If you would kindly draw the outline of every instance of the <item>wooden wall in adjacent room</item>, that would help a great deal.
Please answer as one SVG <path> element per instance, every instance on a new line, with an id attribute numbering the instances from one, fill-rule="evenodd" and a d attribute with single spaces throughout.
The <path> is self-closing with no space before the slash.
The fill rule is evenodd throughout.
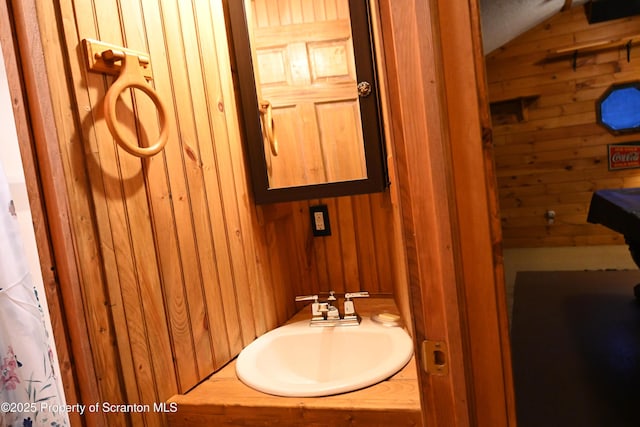
<path id="1" fill-rule="evenodd" d="M 608 171 L 607 144 L 640 140 L 640 135 L 614 136 L 596 123 L 595 102 L 611 84 L 640 80 L 640 48 L 632 46 L 630 62 L 625 46 L 592 52 L 579 53 L 574 71 L 572 55 L 550 58 L 548 53 L 555 49 L 606 40 L 613 40 L 640 34 L 640 17 L 636 17 L 589 25 L 583 7 L 575 7 L 552 18 L 485 57 L 491 102 L 534 96 L 526 109 L 523 120 L 515 123 L 506 116 L 494 117 L 493 128 L 504 241 L 506 247 L 562 246 L 612 244 L 624 244 L 623 237 L 601 226 L 588 224 L 586 220 L 591 194 L 598 189 L 640 186 L 640 170 Z M 556 212 L 555 224 L 549 225 L 544 215 L 548 209 Z"/>
<path id="2" fill-rule="evenodd" d="M 37 1 L 37 16 L 44 48 L 54 127 L 47 131 L 56 133 L 69 213 L 63 219 L 50 212 L 53 221 L 68 221 L 75 252 L 55 255 L 70 258 L 78 265 L 77 280 L 61 284 L 75 300 L 64 302 L 67 318 L 74 323 L 74 347 L 76 362 L 85 357 L 90 365 L 80 386 L 83 403 L 154 403 L 185 391 L 229 361 L 255 337 L 284 322 L 297 308 L 293 296 L 324 291 L 367 290 L 375 294 L 392 294 L 405 283 L 397 206 L 389 193 L 255 207 L 249 188 L 236 107 L 222 0 L 169 2 L 146 0 L 65 0 L 53 3 Z M 101 103 L 113 78 L 87 71 L 81 41 L 87 37 L 150 53 L 154 89 L 168 106 L 171 135 L 164 151 L 147 161 L 134 158 L 116 146 L 105 124 Z M 126 93 L 118 105 L 118 119 L 133 137 L 153 142 L 159 132 L 156 111 L 146 95 Z M 91 425 L 162 425 L 162 414 L 91 413 Z M 319 202 L 328 204 L 333 233 L 330 237 L 312 238 L 307 205 Z M 407 314 L 406 289 L 399 304 Z"/>

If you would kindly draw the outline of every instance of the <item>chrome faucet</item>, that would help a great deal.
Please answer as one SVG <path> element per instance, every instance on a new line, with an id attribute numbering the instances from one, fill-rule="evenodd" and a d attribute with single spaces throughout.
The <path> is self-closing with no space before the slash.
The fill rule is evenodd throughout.
<path id="1" fill-rule="evenodd" d="M 344 308 L 342 317 L 338 308 L 334 304 L 337 300 L 334 291 L 330 291 L 326 301 L 319 301 L 318 295 L 296 296 L 295 301 L 313 301 L 311 305 L 312 317 L 310 323 L 311 326 L 358 326 L 361 320 L 355 309 L 353 298 L 369 297 L 369 293 L 365 291 L 346 293 L 344 296 Z"/>

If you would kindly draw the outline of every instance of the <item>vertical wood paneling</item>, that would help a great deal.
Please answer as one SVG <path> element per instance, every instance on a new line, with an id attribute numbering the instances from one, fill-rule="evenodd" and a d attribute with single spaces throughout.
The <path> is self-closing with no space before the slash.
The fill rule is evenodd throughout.
<path id="1" fill-rule="evenodd" d="M 369 195 L 353 197 L 353 207 L 355 228 L 360 236 L 356 244 L 356 248 L 358 256 L 358 269 L 362 278 L 362 283 L 368 283 L 368 291 L 372 293 L 378 293 L 380 290 L 380 282 L 378 264 L 379 259 L 376 258 L 376 254 L 375 237 L 378 233 L 375 227 L 378 224 L 373 222 L 372 214 L 373 202 Z M 386 247 L 380 246 L 381 253 Z"/>
<path id="2" fill-rule="evenodd" d="M 198 143 L 199 132 L 194 113 L 203 103 L 202 96 L 203 90 L 197 51 L 187 51 L 183 46 L 189 43 L 195 48 L 197 43 L 193 34 L 193 20 L 188 19 L 190 9 L 181 7 L 175 2 L 163 2 L 160 6 L 160 20 L 163 24 L 162 32 L 169 60 L 169 76 L 174 99 L 176 133 L 175 142 L 170 149 L 166 150 L 167 180 L 170 184 L 171 197 L 175 218 L 175 227 L 180 244 L 179 259 L 183 268 L 182 286 L 184 287 L 187 304 L 187 326 L 194 334 L 193 348 L 187 348 L 187 354 L 195 354 L 203 372 L 198 372 L 198 377 L 213 367 L 211 342 L 208 331 L 209 327 L 203 286 L 216 286 L 215 266 L 207 262 L 213 252 L 212 243 L 209 239 L 210 234 L 210 222 L 206 206 L 207 196 L 204 187 L 200 164 L 206 160 Z M 191 24 L 182 33 L 182 19 L 188 20 Z M 224 344 L 218 348 L 223 354 L 227 354 Z M 165 286 L 176 286 L 180 281 L 174 284 L 166 282 Z M 225 328 L 219 329 L 223 338 Z M 167 263 L 176 262 L 175 258 Z M 225 319 L 212 319 L 220 321 Z"/>
<path id="3" fill-rule="evenodd" d="M 293 302 L 296 294 L 366 290 L 376 294 L 392 294 L 403 278 L 401 239 L 398 235 L 398 212 L 391 209 L 391 193 L 254 207 L 248 185 L 235 99 L 222 0 L 206 2 L 190 1 L 63 0 L 57 6 L 46 4 L 39 9 L 41 24 L 49 33 L 45 55 L 50 72 L 48 79 L 56 105 L 60 150 L 63 155 L 76 258 L 82 274 L 82 302 L 101 402 L 154 403 L 186 390 L 226 363 L 257 336 L 286 321 L 299 307 Z M 102 100 L 114 78 L 86 71 L 80 40 L 92 37 L 149 53 L 154 77 L 151 84 L 166 103 L 172 127 L 165 151 L 147 161 L 133 158 L 117 146 L 106 128 L 102 111 Z M 157 111 L 147 96 L 135 91 L 123 93 L 118 104 L 118 121 L 127 133 L 147 145 L 159 134 Z M 292 20 L 345 14 L 332 0 L 324 4 L 300 0 L 286 7 Z M 311 234 L 309 204 L 327 203 L 334 233 L 330 237 L 314 238 Z M 125 414 L 99 414 L 106 425 L 162 425 L 166 419 L 159 413 Z"/>
<path id="4" fill-rule="evenodd" d="M 155 240 L 147 198 L 145 166 L 153 172 L 154 164 L 143 165 L 138 159 L 128 156 L 117 147 L 109 136 L 102 120 L 100 107 L 92 110 L 96 137 L 95 162 L 89 165 L 92 178 L 93 200 L 104 204 L 108 222 L 97 222 L 100 241 L 113 252 L 114 265 L 105 265 L 105 270 L 117 272 L 117 277 L 108 277 L 109 295 L 113 302 L 121 302 L 123 306 L 122 317 L 114 316 L 115 330 L 122 360 L 130 357 L 134 374 L 133 378 L 123 377 L 129 391 L 133 391 L 132 381 L 136 381 L 136 394 L 127 396 L 127 401 L 153 402 L 177 389 L 176 366 L 191 367 L 194 361 L 177 365 L 173 363 L 169 332 L 160 285 L 160 276 L 156 259 Z M 100 38 L 116 44 L 126 44 L 133 49 L 147 51 L 143 34 L 139 33 L 141 15 L 131 8 L 121 9 L 116 2 L 96 2 L 82 7 L 94 6 L 92 16 L 101 17 L 95 21 L 85 20 L 78 24 L 79 38 L 89 37 Z M 118 118 L 125 129 L 130 129 L 133 136 L 138 131 L 142 141 L 146 136 L 152 141 L 157 134 L 155 114 L 148 102 L 140 101 L 124 94 L 118 108 Z M 159 423 L 162 418 L 160 413 L 135 414 L 133 419 L 141 417 L 148 423 Z M 103 76 L 92 76 L 99 91 L 97 99 L 101 99 L 106 89 Z M 148 117 L 152 120 L 141 120 L 137 125 L 130 111 L 135 111 L 139 118 Z M 133 31 L 127 32 L 127 27 L 133 27 Z M 114 23 L 119 16 L 123 19 Z M 107 85 L 113 79 L 107 78 Z"/>
<path id="5" fill-rule="evenodd" d="M 394 213 L 390 206 L 390 192 L 385 193 L 287 203 L 262 207 L 265 213 L 265 220 L 272 231 L 268 236 L 271 253 L 270 263 L 273 271 L 289 269 L 292 274 L 279 280 L 291 280 L 289 287 L 295 290 L 296 294 L 325 294 L 330 290 L 340 293 L 364 290 L 373 294 L 394 295 L 396 282 L 402 281 L 403 266 L 397 264 L 402 261 L 403 252 L 398 244 Z M 313 237 L 309 215 L 309 207 L 318 204 L 327 204 L 332 232 L 331 236 Z M 295 230 L 295 234 L 290 234 L 290 230 Z"/>
<path id="6" fill-rule="evenodd" d="M 334 259 L 333 265 L 337 264 L 338 256 L 342 259 L 343 270 L 342 285 L 339 291 L 346 291 L 347 287 L 355 285 L 357 283 L 362 283 L 360 279 L 360 270 L 358 267 L 358 249 L 356 243 L 356 230 L 354 220 L 353 198 L 346 198 L 337 198 L 335 206 L 336 212 L 334 217 L 337 221 L 336 234 L 339 239 L 339 250 L 333 253 Z"/>
<path id="7" fill-rule="evenodd" d="M 82 381 L 95 385 L 95 379 L 87 376 L 85 364 L 73 358 L 73 348 L 86 348 L 86 343 L 72 342 L 72 336 L 80 329 L 86 337 L 86 329 L 79 325 L 69 328 L 65 319 L 63 295 L 69 295 L 72 290 L 61 288 L 59 278 L 73 276 L 77 281 L 77 268 L 72 262 L 56 261 L 55 253 L 63 245 L 71 245 L 68 224 L 51 224 L 44 206 L 56 206 L 59 217 L 64 217 L 66 213 L 65 202 L 61 203 L 58 191 L 63 179 L 59 154 L 54 150 L 44 150 L 35 142 L 42 137 L 41 130 L 55 123 L 50 104 L 51 98 L 50 94 L 38 91 L 38 103 L 30 102 L 31 110 L 27 102 L 28 97 L 36 95 L 29 77 L 21 75 L 21 71 L 28 75 L 34 71 L 29 59 L 42 58 L 42 41 L 31 32 L 29 50 L 22 44 L 21 49 L 23 53 L 28 50 L 29 54 L 21 57 L 17 47 L 19 41 L 25 34 L 24 28 L 20 28 L 20 23 L 32 28 L 37 24 L 33 15 L 24 16 L 19 8 L 13 10 L 13 14 L 9 13 L 7 1 L 0 3 L 0 47 L 4 61 L 0 66 L 5 74 L 11 99 L 16 134 L 21 156 L 37 248 L 38 256 L 59 366 L 58 375 L 63 387 L 66 401 L 79 401 L 81 390 L 78 383 Z M 70 423 L 76 427 L 84 424 L 78 412 L 68 414 Z M 39 115 L 33 108 L 34 104 L 47 105 L 46 112 L 41 110 Z M 41 186 L 41 176 L 47 176 L 49 185 Z M 53 235 L 64 238 L 52 243 Z M 53 169 L 58 170 L 54 177 L 48 173 Z M 38 158 L 47 160 L 38 165 Z M 30 7 L 26 2 L 21 2 L 22 6 Z M 18 34 L 12 34 L 18 26 Z M 44 65 L 38 61 L 42 71 Z M 31 83 L 25 85 L 25 79 Z"/>
<path id="8" fill-rule="evenodd" d="M 640 174 L 637 170 L 608 171 L 607 162 L 607 144 L 638 140 L 637 135 L 613 136 L 596 123 L 595 102 L 611 84 L 637 80 L 640 70 L 640 54 L 637 49 L 631 49 L 631 60 L 627 62 L 625 47 L 578 54 L 574 71 L 572 55 L 552 58 L 548 53 L 555 49 L 604 40 L 614 40 L 639 33 L 640 18 L 634 17 L 589 25 L 582 7 L 575 7 L 560 13 L 487 56 L 486 61 L 490 101 L 503 100 L 524 96 L 539 96 L 527 109 L 527 118 L 520 123 L 493 123 L 493 130 L 504 242 L 505 246 L 562 246 L 624 243 L 623 237 L 601 226 L 586 223 L 586 219 L 591 196 L 597 189 L 639 186 Z M 547 224 L 544 214 L 548 210 L 555 210 L 556 216 L 554 224 Z"/>
<path id="9" fill-rule="evenodd" d="M 205 199 L 193 194 L 203 204 L 197 208 L 205 215 L 209 213 L 206 230 L 196 234 L 196 238 L 202 247 L 200 260 L 207 304 L 207 316 L 214 320 L 209 326 L 214 330 L 226 330 L 225 321 L 237 321 L 237 316 L 231 312 L 226 320 L 222 295 L 225 281 L 231 281 L 226 254 L 228 250 L 226 246 L 227 239 L 223 215 L 210 215 L 213 212 L 221 212 L 223 204 L 220 193 L 221 184 L 216 173 L 217 151 L 225 146 L 216 147 L 215 143 L 216 137 L 225 138 L 220 132 L 225 128 L 224 116 L 216 115 L 221 100 L 219 79 L 215 78 L 219 73 L 213 32 L 212 9 L 200 1 L 186 7 L 194 8 L 189 14 L 194 32 L 185 31 L 182 35 L 185 39 L 184 44 L 191 44 L 199 48 L 189 50 L 190 56 L 187 63 L 190 67 L 190 81 L 198 83 L 194 94 L 194 109 L 192 118 L 198 131 L 193 143 L 197 145 L 199 158 L 193 162 L 193 167 L 199 171 L 204 188 Z M 233 352 L 228 335 L 212 334 L 214 339 L 213 348 L 217 361 L 228 360 Z M 183 26 L 189 24 L 183 18 Z M 187 15 L 186 9 L 180 16 Z M 186 154 L 193 156 L 193 150 Z"/>
<path id="10" fill-rule="evenodd" d="M 70 180 L 75 172 L 88 171 L 88 189 L 94 210 L 84 218 L 95 225 L 101 249 L 95 254 L 80 247 L 78 259 L 99 259 L 104 282 L 113 330 L 111 337 L 117 344 L 118 359 L 101 361 L 100 341 L 91 339 L 97 350 L 94 359 L 99 377 L 125 385 L 125 392 L 105 383 L 102 401 L 150 403 L 163 400 L 194 385 L 237 354 L 242 347 L 292 313 L 293 299 L 281 298 L 282 304 L 263 303 L 264 297 L 269 295 L 255 245 L 264 241 L 248 197 L 237 123 L 221 2 L 184 2 L 131 2 L 77 1 L 63 2 L 65 48 L 79 53 L 70 62 L 78 122 L 83 123 L 81 145 L 85 145 L 86 162 L 68 163 Z M 115 145 L 102 120 L 101 101 L 113 78 L 87 72 L 75 59 L 81 58 L 79 41 L 89 36 L 150 53 L 154 75 L 153 86 L 167 104 L 173 127 L 167 149 L 160 155 L 144 162 L 129 156 Z M 158 135 L 157 112 L 148 98 L 138 93 L 124 93 L 118 106 L 118 122 L 143 143 L 153 142 Z M 157 414 L 135 414 L 130 416 L 135 424 L 161 425 L 163 417 Z M 104 305 L 105 298 L 93 298 L 86 282 L 84 304 L 89 313 Z M 109 415 L 109 424 L 116 425 L 121 415 Z M 89 323 L 91 334 L 106 330 Z M 76 226 L 80 237 L 94 235 Z"/>
<path id="11" fill-rule="evenodd" d="M 181 151 L 175 143 L 179 131 L 177 126 L 172 126 L 170 143 L 163 154 L 145 162 L 147 174 L 149 213 L 153 220 L 156 241 L 157 261 L 161 276 L 157 292 L 164 296 L 166 315 L 165 323 L 171 326 L 171 344 L 177 368 L 177 383 L 183 386 L 197 380 L 203 370 L 213 365 L 210 360 L 202 362 L 202 358 L 211 357 L 211 346 L 201 325 L 191 328 L 190 319 L 202 317 L 204 312 L 202 292 L 198 294 L 198 286 L 202 284 L 198 272 L 194 246 L 190 239 L 193 233 L 188 222 L 181 223 L 176 227 L 177 218 L 188 211 L 184 202 L 186 190 L 182 172 Z M 152 56 L 166 56 L 164 37 L 155 35 L 165 34 L 159 24 L 163 21 L 161 11 L 155 2 L 141 2 L 141 14 L 147 21 L 146 25 L 138 24 L 147 31 L 146 48 Z M 160 93 L 168 93 L 171 89 L 171 74 L 173 62 L 158 61 L 153 66 L 155 88 Z M 170 116 L 175 114 L 176 104 L 171 97 L 167 101 Z M 203 357 L 194 354 L 194 348 L 199 349 Z M 156 114 L 154 110 L 149 110 L 151 117 Z M 189 304 L 190 298 L 200 299 Z"/>
<path id="12" fill-rule="evenodd" d="M 124 331 L 116 337 L 114 319 L 122 314 L 122 303 L 109 298 L 105 280 L 108 274 L 115 275 L 116 271 L 104 268 L 110 261 L 110 250 L 102 253 L 93 216 L 98 215 L 105 219 L 105 209 L 98 209 L 99 201 L 91 201 L 91 191 L 85 186 L 90 174 L 85 165 L 85 157 L 89 163 L 95 150 L 95 135 L 91 130 L 93 123 L 89 120 L 76 122 L 73 114 L 75 101 L 81 109 L 89 108 L 94 91 L 87 91 L 74 100 L 70 96 L 71 91 L 67 81 L 50 79 L 49 84 L 55 118 L 58 141 L 65 141 L 60 146 L 60 156 L 66 180 L 66 195 L 69 212 L 68 217 L 75 253 L 71 250 L 58 252 L 57 256 L 74 258 L 80 276 L 64 282 L 64 286 L 70 288 L 71 294 L 66 294 L 65 307 L 67 318 L 86 325 L 87 343 L 83 343 L 85 336 L 81 331 L 75 339 L 86 345 L 85 349 L 74 348 L 74 356 L 82 360 L 81 365 L 90 364 L 91 368 L 84 372 L 93 374 L 80 383 L 83 399 L 107 401 L 122 401 L 124 396 L 138 397 L 135 383 L 124 384 L 122 376 L 134 377 L 134 372 L 130 357 L 123 357 L 116 343 L 127 342 L 128 332 Z M 75 85 L 84 81 L 82 63 L 71 61 L 67 64 L 61 59 L 69 56 L 66 52 L 74 52 L 79 56 L 79 41 L 74 27 L 56 28 L 56 11 L 51 3 L 42 3 L 37 6 L 41 37 L 46 40 L 57 40 L 58 31 L 63 32 L 69 46 L 49 42 L 43 52 L 49 76 L 65 76 L 66 70 L 71 70 L 71 80 Z M 60 14 L 63 21 L 74 22 L 74 11 L 70 3 L 60 4 Z M 87 421 L 99 425 L 106 425 L 106 414 L 98 413 L 87 414 Z M 126 414 L 116 413 L 108 417 L 108 425 L 125 425 Z M 71 331 L 77 333 L 78 328 L 72 326 Z M 60 245 L 60 240 L 55 240 L 54 246 Z M 110 301 L 113 307 L 107 307 L 106 301 Z M 89 354 L 92 358 L 91 362 L 86 360 Z M 49 150 L 55 150 L 49 143 Z"/>
<path id="13" fill-rule="evenodd" d="M 253 321 L 256 335 L 260 335 L 276 325 L 272 320 L 275 311 L 269 302 L 277 284 L 266 279 L 269 273 L 263 261 L 265 256 L 260 254 L 265 246 L 264 234 L 257 235 L 256 230 L 260 230 L 258 214 L 251 198 L 247 180 L 247 170 L 245 169 L 243 145 L 241 141 L 239 118 L 235 109 L 235 97 L 230 57 L 227 53 L 229 49 L 226 26 L 215 24 L 214 17 L 224 16 L 223 2 L 209 2 L 212 8 L 210 18 L 216 42 L 215 49 L 218 68 L 219 80 L 215 79 L 209 84 L 210 98 L 212 106 L 211 112 L 217 132 L 216 137 L 230 141 L 228 145 L 221 145 L 223 151 L 218 151 L 221 162 L 228 162 L 231 174 L 225 175 L 222 187 L 225 191 L 225 207 L 227 214 L 225 222 L 230 231 L 229 235 L 232 249 L 236 255 L 232 258 L 244 282 L 238 281 L 239 295 L 239 302 L 242 306 L 240 312 L 248 321 Z M 244 346 L 249 343 L 247 339 L 252 339 L 251 335 L 245 334 Z M 202 56 L 206 58 L 206 50 L 202 49 Z M 251 268 L 243 268 L 245 262 Z"/>

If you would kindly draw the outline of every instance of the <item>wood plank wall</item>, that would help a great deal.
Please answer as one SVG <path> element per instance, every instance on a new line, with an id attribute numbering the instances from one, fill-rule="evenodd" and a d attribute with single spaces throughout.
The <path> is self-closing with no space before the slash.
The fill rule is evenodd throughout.
<path id="1" fill-rule="evenodd" d="M 28 69 L 21 63 L 21 58 L 14 42 L 14 37 L 24 40 L 25 31 L 14 35 L 16 16 L 10 16 L 6 1 L 0 1 L 0 45 L 4 62 L 3 66 L 6 72 L 6 80 L 9 85 L 9 92 L 11 96 L 16 135 L 18 140 L 29 200 L 33 227 L 36 238 L 38 256 L 46 296 L 39 296 L 40 301 L 46 301 L 54 337 L 59 368 L 58 374 L 63 386 L 66 401 L 79 401 L 77 382 L 80 377 L 74 367 L 74 360 L 70 349 L 69 334 L 61 297 L 62 290 L 59 285 L 58 277 L 64 276 L 63 268 L 54 268 L 54 251 L 48 237 L 56 232 L 46 218 L 45 206 L 57 206 L 39 184 L 40 177 L 48 172 L 37 164 L 37 159 L 47 157 L 47 151 L 36 150 L 35 141 L 38 135 L 43 135 L 43 124 L 35 125 L 39 120 L 29 106 L 33 108 L 34 102 L 28 103 L 26 97 L 33 88 L 26 89 L 20 70 L 27 74 L 36 70 Z M 29 37 L 29 58 L 41 57 L 42 49 L 39 38 Z M 71 425 L 82 425 L 79 413 L 68 413 Z M 19 10 L 13 9 L 16 15 L 21 15 Z M 40 103 L 44 103 L 46 99 L 40 99 Z"/>
<path id="2" fill-rule="evenodd" d="M 389 193 L 255 207 L 248 184 L 235 101 L 223 0 L 166 2 L 147 0 L 65 0 L 58 2 L 37 1 L 37 10 L 55 122 L 64 176 L 75 252 L 55 255 L 74 258 L 78 266 L 78 311 L 66 300 L 67 318 L 86 323 L 87 335 L 71 337 L 91 343 L 88 350 L 73 357 L 90 359 L 95 373 L 95 387 L 79 384 L 84 402 L 153 403 L 185 391 L 230 360 L 255 337 L 284 322 L 297 308 L 292 296 L 334 289 L 338 292 L 360 289 L 387 295 L 401 289 L 401 310 L 409 315 L 398 207 Z M 150 53 L 154 89 L 168 106 L 172 132 L 164 152 L 148 160 L 135 159 L 116 146 L 104 122 L 101 103 L 113 78 L 87 71 L 81 41 L 88 37 Z M 148 97 L 137 93 L 123 95 L 118 105 L 118 120 L 131 137 L 150 143 L 158 136 L 157 112 Z M 162 413 L 92 414 L 95 425 L 163 425 Z M 307 205 L 320 202 L 328 204 L 334 233 L 330 237 L 312 238 Z"/>
<path id="3" fill-rule="evenodd" d="M 550 50 L 580 44 L 640 34 L 640 17 L 636 17 L 589 25 L 583 7 L 574 7 L 551 18 L 486 57 L 487 75 L 491 102 L 529 96 L 539 96 L 529 107 L 525 119 L 518 123 L 499 124 L 494 121 L 493 129 L 504 242 L 506 247 L 569 246 L 612 244 L 624 244 L 624 237 L 601 226 L 586 223 L 586 218 L 592 193 L 600 188 L 640 187 L 640 170 L 608 171 L 607 144 L 640 140 L 639 135 L 614 136 L 596 123 L 595 102 L 611 84 L 637 80 L 640 76 L 640 49 L 633 47 L 629 63 L 625 47 L 578 54 L 575 71 L 572 66 L 572 55 L 552 59 L 548 57 Z M 544 215 L 548 209 L 556 212 L 555 224 L 549 225 Z"/>
<path id="4" fill-rule="evenodd" d="M 290 277 L 272 277 L 273 282 L 292 283 L 290 299 L 295 295 L 326 293 L 331 289 L 339 293 L 365 290 L 378 295 L 389 295 L 393 293 L 395 270 L 391 260 L 394 256 L 394 234 L 392 229 L 393 209 L 388 194 L 375 194 L 287 203 L 262 207 L 269 248 L 271 271 L 273 275 L 286 275 Z M 309 205 L 327 204 L 332 234 L 326 237 L 313 237 L 310 228 Z"/>

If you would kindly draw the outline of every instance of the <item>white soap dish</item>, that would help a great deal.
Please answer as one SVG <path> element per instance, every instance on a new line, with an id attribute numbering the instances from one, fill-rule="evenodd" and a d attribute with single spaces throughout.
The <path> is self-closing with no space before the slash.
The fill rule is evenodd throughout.
<path id="1" fill-rule="evenodd" d="M 393 327 L 397 327 L 402 326 L 401 316 L 397 314 L 388 312 L 384 312 L 376 313 L 371 316 L 372 321 L 381 324 L 385 326 Z"/>

